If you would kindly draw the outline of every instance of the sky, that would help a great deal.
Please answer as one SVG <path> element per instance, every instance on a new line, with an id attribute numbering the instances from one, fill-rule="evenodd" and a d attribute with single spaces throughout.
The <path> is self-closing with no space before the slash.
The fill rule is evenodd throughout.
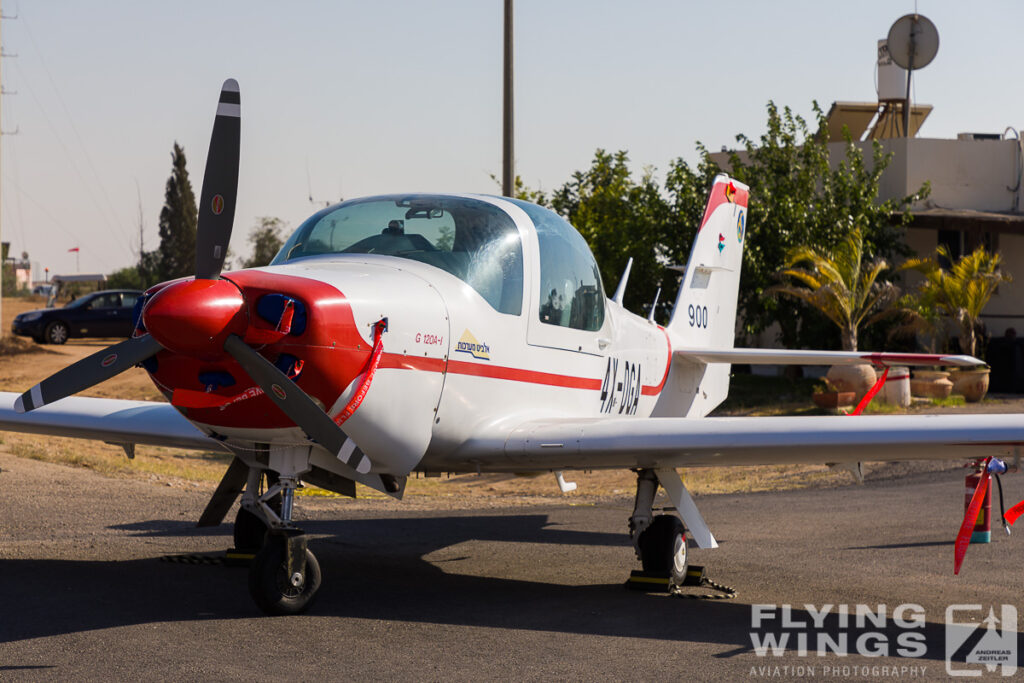
<path id="1" fill-rule="evenodd" d="M 4 92 L 0 115 L 0 234 L 15 256 L 24 253 L 54 274 L 109 272 L 136 262 L 141 238 L 146 250 L 158 247 L 158 221 L 175 141 L 183 145 L 197 198 L 221 82 L 233 76 L 241 86 L 242 142 L 238 203 L 231 246 L 235 258 L 249 255 L 248 235 L 261 216 L 279 217 L 293 229 L 327 201 L 390 192 L 433 191 L 500 193 L 501 155 L 502 0 L 348 1 L 177 0 L 173 2 L 37 0 L 2 0 L 0 76 Z M 551 191 L 588 166 L 596 149 L 627 150 L 634 168 L 664 172 L 678 156 L 693 164 L 698 141 L 713 151 L 763 133 L 769 100 L 809 117 L 815 99 L 826 110 L 833 101 L 875 101 L 875 45 L 898 17 L 916 10 L 934 21 L 941 37 L 938 55 L 914 77 L 914 100 L 935 107 L 919 134 L 944 139 L 965 131 L 999 133 L 1024 126 L 1024 88 L 1019 87 L 1024 3 L 1011 1 L 863 0 L 858 3 L 797 0 L 711 2 L 571 0 L 515 0 L 515 91 L 516 169 L 529 187 Z"/>

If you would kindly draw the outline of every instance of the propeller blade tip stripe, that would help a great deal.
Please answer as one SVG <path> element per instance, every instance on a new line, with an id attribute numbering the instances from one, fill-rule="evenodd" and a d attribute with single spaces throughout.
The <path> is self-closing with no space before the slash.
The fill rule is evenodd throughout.
<path id="1" fill-rule="evenodd" d="M 346 439 L 342 446 L 337 454 L 338 459 L 344 462 L 348 463 L 352 455 L 356 448 L 355 442 L 351 439 Z"/>
<path id="2" fill-rule="evenodd" d="M 29 391 L 24 393 L 17 398 L 14 405 L 15 412 L 20 413 L 25 413 L 46 404 L 42 396 L 41 388 L 41 384 L 35 384 Z"/>
<path id="3" fill-rule="evenodd" d="M 356 471 L 361 474 L 366 474 L 370 472 L 371 466 L 371 462 L 361 451 L 357 451 L 358 462 L 353 466 Z M 350 460 L 350 465 L 352 464 Z"/>
<path id="4" fill-rule="evenodd" d="M 221 89 L 225 91 L 235 92 L 239 92 L 239 85 L 236 79 L 230 78 L 225 80 Z"/>
<path id="5" fill-rule="evenodd" d="M 233 118 L 240 118 L 240 104 L 236 103 L 231 103 L 222 102 L 218 104 L 216 116 L 223 116 Z"/>

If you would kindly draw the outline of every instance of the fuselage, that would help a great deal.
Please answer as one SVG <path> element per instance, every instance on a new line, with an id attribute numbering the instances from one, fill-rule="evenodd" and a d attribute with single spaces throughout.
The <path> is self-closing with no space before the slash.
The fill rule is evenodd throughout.
<path id="1" fill-rule="evenodd" d="M 462 195 L 396 195 L 349 201 L 320 211 L 299 228 L 268 267 L 223 274 L 245 299 L 246 341 L 286 372 L 333 417 L 342 412 L 365 381 L 377 322 L 387 320 L 380 363 L 362 402 L 341 427 L 373 461 L 375 472 L 402 475 L 416 469 L 472 469 L 471 453 L 463 451 L 475 434 L 533 419 L 651 415 L 668 374 L 671 351 L 666 331 L 606 298 L 595 261 L 581 236 L 558 215 L 535 205 L 494 197 Z M 153 379 L 170 399 L 175 388 L 206 392 L 224 403 L 211 407 L 179 407 L 197 426 L 238 448 L 258 450 L 266 444 L 293 445 L 310 444 L 304 433 L 290 422 L 227 356 L 203 358 L 163 350 L 150 365 Z M 282 302 L 293 301 L 289 332 L 279 332 Z"/>

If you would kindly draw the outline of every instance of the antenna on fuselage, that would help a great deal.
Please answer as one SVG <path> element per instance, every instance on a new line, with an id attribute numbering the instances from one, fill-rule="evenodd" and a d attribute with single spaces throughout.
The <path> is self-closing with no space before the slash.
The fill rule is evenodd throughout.
<path id="1" fill-rule="evenodd" d="M 615 292 L 612 298 L 613 301 L 621 305 L 633 262 L 633 258 L 629 257 L 622 276 Z"/>
<path id="2" fill-rule="evenodd" d="M 323 205 L 324 208 L 330 206 L 332 202 L 328 200 L 315 200 L 312 194 L 311 181 L 308 159 L 307 157 L 306 162 L 307 182 L 308 198 L 309 202 L 314 205 Z"/>
<path id="3" fill-rule="evenodd" d="M 651 305 L 648 317 L 648 321 L 655 322 L 655 316 L 656 308 L 660 296 L 661 288 L 658 286 L 655 296 Z"/>

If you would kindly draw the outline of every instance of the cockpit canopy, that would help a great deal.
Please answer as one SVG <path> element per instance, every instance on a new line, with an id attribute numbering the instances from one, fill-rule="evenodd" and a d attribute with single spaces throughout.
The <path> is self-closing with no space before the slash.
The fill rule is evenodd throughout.
<path id="1" fill-rule="evenodd" d="M 499 207 L 480 199 L 439 195 L 391 195 L 352 200 L 322 210 L 305 221 L 286 242 L 271 265 L 330 254 L 371 254 L 402 257 L 435 266 L 466 282 L 497 312 L 512 315 L 522 315 L 524 286 L 523 242 L 513 219 Z M 540 299 L 537 303 L 540 322 L 550 325 L 592 331 L 602 328 L 605 296 L 596 262 L 585 241 L 569 223 L 553 212 L 528 202 L 506 199 L 520 207 L 534 224 L 539 250 Z"/>
<path id="2" fill-rule="evenodd" d="M 521 314 L 523 297 L 523 251 L 521 238 L 514 222 L 503 210 L 477 199 L 430 195 L 402 195 L 353 200 L 322 210 L 305 221 L 284 245 L 271 264 L 280 264 L 307 257 L 328 254 L 375 254 L 401 257 L 432 265 L 454 275 L 472 287 L 498 312 L 515 315 Z"/>

